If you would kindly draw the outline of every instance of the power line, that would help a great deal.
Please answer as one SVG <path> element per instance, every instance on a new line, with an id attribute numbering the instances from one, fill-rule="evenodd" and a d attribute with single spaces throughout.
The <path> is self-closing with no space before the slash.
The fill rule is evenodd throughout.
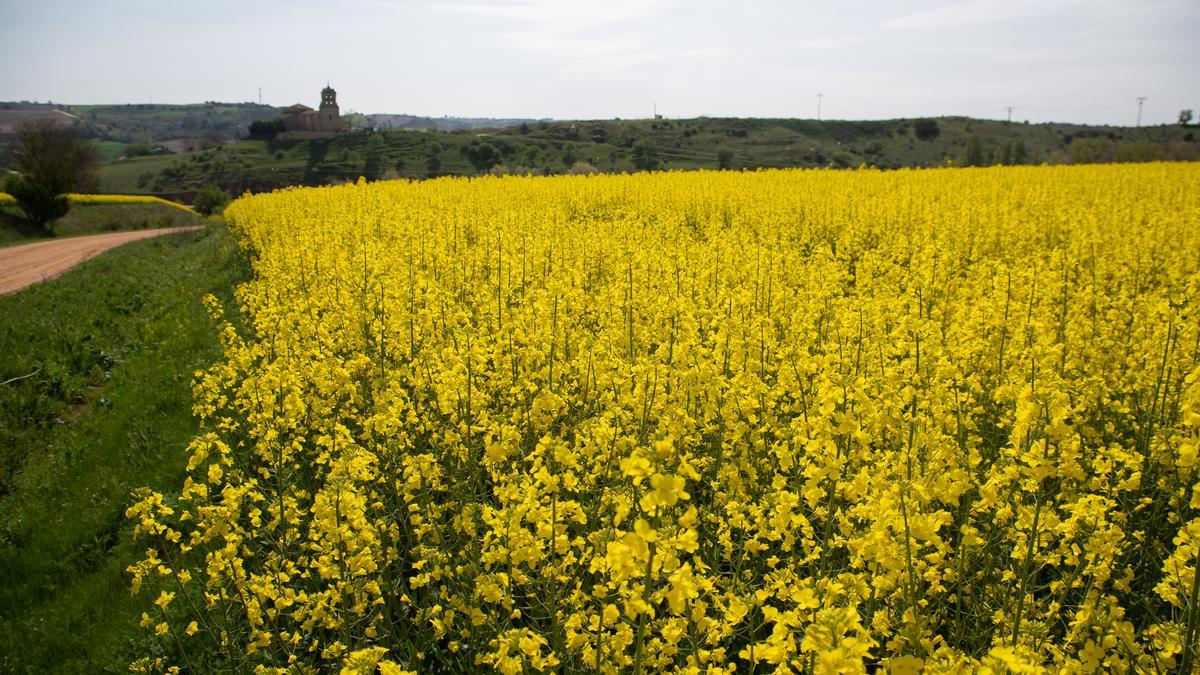
<path id="1" fill-rule="evenodd" d="M 1015 108 L 1015 106 L 1006 106 L 1007 114 L 1007 120 L 1010 124 L 1012 120 L 1012 113 Z"/>
<path id="2" fill-rule="evenodd" d="M 824 95 L 823 93 L 818 93 L 816 94 L 818 102 L 817 109 L 817 121 L 821 120 L 821 107 L 822 99 Z"/>
<path id="3" fill-rule="evenodd" d="M 1143 104 L 1147 97 L 1137 97 L 1138 109 L 1137 118 L 1137 122 L 1136 126 L 1140 127 L 1141 123 L 1142 113 Z"/>

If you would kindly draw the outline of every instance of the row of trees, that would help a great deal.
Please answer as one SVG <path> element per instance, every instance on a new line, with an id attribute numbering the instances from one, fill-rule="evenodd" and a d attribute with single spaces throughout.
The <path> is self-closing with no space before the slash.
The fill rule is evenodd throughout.
<path id="1" fill-rule="evenodd" d="M 977 136 L 973 135 L 968 138 L 962 163 L 963 166 L 1014 165 L 1026 164 L 1030 159 L 1023 140 L 1019 139 L 1009 141 L 1005 141 L 991 152 L 985 150 L 981 141 Z"/>
<path id="2" fill-rule="evenodd" d="M 1065 151 L 1039 159 L 1029 155 L 1022 139 L 1010 140 L 988 149 L 978 136 L 972 135 L 967 138 L 959 166 L 1016 165 L 1046 161 L 1053 163 L 1069 162 L 1075 164 L 1145 162 L 1156 161 L 1193 161 L 1197 159 L 1196 147 L 1188 141 L 1166 142 L 1156 142 L 1145 139 L 1133 140 L 1098 136 L 1078 137 L 1071 140 Z"/>

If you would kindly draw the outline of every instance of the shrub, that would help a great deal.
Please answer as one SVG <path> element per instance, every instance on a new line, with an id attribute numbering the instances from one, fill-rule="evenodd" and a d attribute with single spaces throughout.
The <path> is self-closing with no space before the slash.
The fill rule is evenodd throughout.
<path id="1" fill-rule="evenodd" d="M 937 138 L 940 134 L 940 128 L 937 121 L 932 119 L 922 119 L 916 121 L 913 126 L 915 135 L 918 139 L 926 141 L 931 141 Z"/>
<path id="2" fill-rule="evenodd" d="M 193 206 L 194 210 L 203 215 L 211 215 L 221 213 L 224 209 L 232 200 L 232 196 L 227 192 L 215 185 L 211 184 L 207 184 L 201 190 L 195 198 Z"/>
<path id="3" fill-rule="evenodd" d="M 127 146 L 125 150 L 125 157 L 132 157 L 147 156 L 153 154 L 154 150 L 154 146 L 148 142 L 144 141 L 138 141 Z"/>
<path id="4" fill-rule="evenodd" d="M 476 144 L 474 143 L 466 149 L 466 155 L 468 159 L 475 168 L 484 173 L 494 166 L 500 163 L 502 159 L 501 151 L 494 145 L 488 142 Z"/>
<path id="5" fill-rule="evenodd" d="M 269 120 L 259 120 L 252 122 L 249 126 L 249 134 L 251 138 L 271 138 L 285 130 L 282 120 L 275 119 Z"/>
<path id="6" fill-rule="evenodd" d="M 49 223 L 65 215 L 69 210 L 69 202 L 64 194 L 57 194 L 45 183 L 36 181 L 24 176 L 10 175 L 5 182 L 5 191 L 14 198 L 27 219 L 36 225 L 48 230 Z"/>
<path id="7" fill-rule="evenodd" d="M 635 167 L 641 170 L 653 170 L 660 167 L 660 159 L 657 148 L 652 142 L 643 140 L 635 143 L 633 147 L 632 158 Z"/>

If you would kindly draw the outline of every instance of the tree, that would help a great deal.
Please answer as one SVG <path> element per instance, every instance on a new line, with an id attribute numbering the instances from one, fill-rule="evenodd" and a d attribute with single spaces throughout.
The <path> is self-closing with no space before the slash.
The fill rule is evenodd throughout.
<path id="1" fill-rule="evenodd" d="M 426 172 L 427 177 L 436 177 L 439 173 L 442 163 L 440 157 L 434 153 L 433 155 L 429 156 L 425 164 Z"/>
<path id="2" fill-rule="evenodd" d="M 5 191 L 15 198 L 19 207 L 34 225 L 47 230 L 50 222 L 65 215 L 69 209 L 66 193 L 94 191 L 98 182 L 96 174 L 98 155 L 92 144 L 78 137 L 73 130 L 48 119 L 40 119 L 17 125 L 15 129 L 15 143 L 11 150 L 16 175 L 10 175 L 5 183 Z"/>
<path id="3" fill-rule="evenodd" d="M 914 134 L 919 140 L 930 141 L 936 138 L 940 135 L 940 128 L 936 120 L 930 119 L 919 119 L 914 124 Z"/>
<path id="4" fill-rule="evenodd" d="M 485 172 L 498 164 L 502 161 L 502 153 L 496 146 L 489 142 L 478 143 L 474 142 L 466 149 L 467 158 L 478 171 Z"/>
<path id="5" fill-rule="evenodd" d="M 250 138 L 263 139 L 269 139 L 274 138 L 277 134 L 285 131 L 284 122 L 279 119 L 272 119 L 268 120 L 258 120 L 251 122 L 248 129 Z"/>
<path id="6" fill-rule="evenodd" d="M 965 155 L 963 163 L 964 166 L 982 166 L 984 162 L 984 156 L 981 142 L 977 136 L 971 135 L 968 139 L 966 146 Z"/>
<path id="7" fill-rule="evenodd" d="M 214 184 L 206 184 L 197 195 L 194 201 L 193 206 L 194 210 L 203 215 L 209 215 L 221 213 L 227 204 L 232 200 L 232 196 Z"/>
<path id="8" fill-rule="evenodd" d="M 632 150 L 632 160 L 635 167 L 641 170 L 653 170 L 659 168 L 660 162 L 657 147 L 650 141 L 643 140 L 635 143 Z"/>
<path id="9" fill-rule="evenodd" d="M 1067 150 L 1072 163 L 1080 164 L 1102 163 L 1111 159 L 1108 138 L 1074 138 Z"/>
<path id="10" fill-rule="evenodd" d="M 1190 123 L 1193 118 L 1193 109 L 1183 109 L 1179 114 L 1179 124 L 1182 126 L 1186 126 Z"/>
<path id="11" fill-rule="evenodd" d="M 996 151 L 994 163 L 998 165 L 1004 166 L 1013 164 L 1012 156 L 1013 154 L 1011 142 L 1006 141 Z"/>
<path id="12" fill-rule="evenodd" d="M 733 152 L 729 149 L 721 149 L 718 153 L 717 157 L 718 161 L 718 168 L 724 170 L 732 168 Z"/>
<path id="13" fill-rule="evenodd" d="M 147 134 L 143 132 L 136 141 L 126 146 L 125 151 L 125 157 L 131 157 L 148 156 L 154 153 L 155 147 L 151 142 Z"/>
<path id="14" fill-rule="evenodd" d="M 367 141 L 364 153 L 363 172 L 363 176 L 370 180 L 376 180 L 383 174 L 384 168 L 384 144 L 381 133 L 376 132 L 371 134 Z"/>
<path id="15" fill-rule="evenodd" d="M 1017 139 L 1013 145 L 1012 158 L 1012 163 L 1017 165 L 1024 164 L 1027 160 L 1027 153 L 1023 139 Z"/>

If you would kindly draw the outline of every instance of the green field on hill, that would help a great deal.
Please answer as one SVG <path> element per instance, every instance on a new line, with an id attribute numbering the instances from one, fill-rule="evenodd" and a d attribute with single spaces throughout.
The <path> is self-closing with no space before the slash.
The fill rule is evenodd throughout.
<path id="1" fill-rule="evenodd" d="M 342 117 L 357 130 L 331 140 L 281 141 L 248 138 L 250 123 L 275 117 L 281 109 L 256 103 L 207 103 L 197 104 L 66 105 L 0 103 L 0 136 L 13 123 L 30 115 L 74 116 L 79 132 L 93 140 L 102 159 L 101 191 L 114 193 L 157 194 L 188 200 L 203 186 L 212 183 L 232 193 L 267 190 L 290 185 L 316 185 L 367 179 L 401 178 L 420 179 L 445 175 L 473 176 L 488 173 L 547 174 L 662 170 L 873 166 L 885 169 L 955 165 L 1050 164 L 1200 159 L 1200 133 L 1195 126 L 1163 125 L 1137 128 L 1056 123 L 1035 124 L 955 117 L 862 121 L 795 119 L 721 118 L 566 121 L 499 120 L 348 113 Z M 0 137 L 0 170 L 9 161 Z"/>
<path id="2" fill-rule="evenodd" d="M 211 182 L 233 192 L 266 190 L 288 185 L 314 185 L 366 179 L 399 178 L 418 179 L 442 175 L 478 175 L 486 172 L 549 174 L 580 172 L 628 172 L 651 168 L 668 170 L 875 166 L 884 169 L 957 165 L 1091 163 L 1108 161 L 1193 160 L 1200 157 L 1200 145 L 1194 127 L 1166 126 L 1132 128 L 1053 124 L 1029 124 L 964 118 L 910 119 L 879 121 L 826 121 L 783 119 L 697 119 L 681 120 L 618 120 L 583 122 L 543 122 L 503 128 L 447 132 L 398 130 L 361 131 L 322 141 L 245 140 L 183 154 L 113 160 L 102 167 L 102 189 L 109 192 L 188 194 Z"/>

